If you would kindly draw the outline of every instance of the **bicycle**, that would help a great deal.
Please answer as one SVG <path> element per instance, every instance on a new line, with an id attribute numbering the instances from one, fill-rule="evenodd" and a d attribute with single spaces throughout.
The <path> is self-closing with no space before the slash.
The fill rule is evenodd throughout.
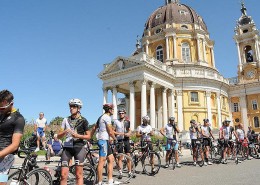
<path id="1" fill-rule="evenodd" d="M 159 172 L 161 166 L 161 162 L 160 155 L 156 152 L 152 150 L 150 150 L 149 145 L 150 143 L 151 145 L 151 141 L 143 141 L 143 146 L 134 147 L 134 148 L 132 151 L 132 155 L 136 170 L 137 168 L 138 170 L 138 163 L 141 162 L 141 171 L 146 174 L 150 176 L 153 176 Z"/>
<path id="2" fill-rule="evenodd" d="M 18 155 L 20 158 L 24 158 L 24 161 L 21 167 L 18 167 L 18 170 L 9 175 L 7 184 L 8 183 L 9 184 L 12 182 L 14 182 L 18 184 L 29 185 L 33 184 L 38 185 L 53 185 L 52 178 L 51 174 L 46 170 L 42 168 L 39 168 L 36 161 L 37 155 L 38 154 L 32 153 L 28 150 L 20 150 L 19 152 L 18 150 Z M 24 157 L 20 154 L 25 153 L 26 157 Z"/>
<path id="3" fill-rule="evenodd" d="M 172 166 L 173 171 L 174 170 L 176 166 L 176 163 L 175 152 L 174 148 L 177 143 L 178 142 L 174 139 L 168 139 L 168 140 L 171 144 L 170 151 L 169 149 L 170 152 L 169 157 L 168 161 L 169 159 L 169 166 Z"/>
<path id="4" fill-rule="evenodd" d="M 123 142 L 118 142 L 120 143 L 110 143 L 109 146 L 111 148 L 114 158 L 114 167 L 113 176 L 117 177 L 120 181 L 120 183 L 125 184 L 123 183 L 128 183 L 130 180 L 134 175 L 135 171 L 135 167 L 131 157 L 127 155 L 122 153 L 118 153 L 117 150 L 118 148 L 123 147 Z M 86 145 L 87 155 L 86 153 L 86 158 L 84 163 L 92 165 L 95 168 L 93 169 L 97 169 L 98 161 L 96 157 L 94 157 L 92 156 L 96 154 L 94 153 L 98 153 L 99 149 L 97 148 L 94 149 L 90 147 L 90 143 L 87 143 Z M 130 161 L 131 167 L 131 172 L 133 175 L 133 176 L 128 174 L 127 167 L 127 161 Z M 118 158 L 122 158 L 122 167 L 119 166 L 119 163 Z M 105 170 L 105 174 L 107 174 L 107 162 L 104 166 Z M 98 143 L 91 141 L 91 145 L 96 144 Z"/>
<path id="5" fill-rule="evenodd" d="M 201 168 L 204 164 L 204 156 L 201 155 L 204 155 L 204 149 L 203 140 L 201 139 L 196 139 L 195 142 L 195 149 L 196 153 L 195 154 L 196 158 L 196 162 Z"/>
<path id="6" fill-rule="evenodd" d="M 89 164 L 85 164 L 84 162 L 83 167 L 83 182 L 84 184 L 93 185 L 96 183 L 97 176 L 96 174 L 96 170 Z M 53 168 L 54 173 L 54 177 L 57 179 L 53 179 L 53 185 L 59 185 L 61 180 L 61 160 L 37 160 L 38 163 L 42 162 L 46 163 L 47 161 L 50 165 L 51 162 L 57 162 L 58 164 L 54 170 Z M 76 175 L 75 177 L 76 172 L 76 168 L 75 170 L 76 165 L 73 165 L 69 167 L 69 172 L 67 180 L 67 184 L 70 185 L 71 185 L 75 184 L 76 180 Z"/>

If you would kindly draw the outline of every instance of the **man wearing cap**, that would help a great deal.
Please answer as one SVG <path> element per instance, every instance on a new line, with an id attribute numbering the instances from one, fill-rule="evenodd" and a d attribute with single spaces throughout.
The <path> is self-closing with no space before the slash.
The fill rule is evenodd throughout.
<path id="1" fill-rule="evenodd" d="M 203 140 L 203 143 L 206 149 L 206 153 L 204 165 L 206 166 L 208 165 L 212 165 L 212 164 L 209 160 L 208 162 L 209 151 L 211 143 L 210 137 L 212 137 L 214 141 L 214 135 L 213 137 L 212 131 L 209 125 L 209 119 L 205 118 L 206 119 L 203 119 L 204 124 L 201 128 L 201 132 Z"/>
<path id="2" fill-rule="evenodd" d="M 130 142 L 129 142 L 131 134 L 130 123 L 130 122 L 126 117 L 125 115 L 126 113 L 125 109 L 119 109 L 118 113 L 119 117 L 119 119 L 114 121 L 113 127 L 115 132 L 114 131 L 115 136 L 116 134 L 117 140 L 120 144 L 118 146 L 118 153 L 123 153 L 124 150 L 125 154 L 130 156 Z M 131 171 L 131 161 L 129 160 L 128 159 L 127 164 L 129 175 L 129 176 L 133 176 L 132 172 Z M 118 158 L 118 162 L 121 169 L 123 169 L 122 166 L 123 155 Z M 118 178 L 118 179 L 122 179 L 122 170 L 119 170 L 120 174 Z"/>
<path id="3" fill-rule="evenodd" d="M 169 160 L 170 152 L 172 149 L 173 146 L 174 148 L 175 154 L 175 158 L 177 165 L 177 167 L 181 167 L 181 165 L 179 163 L 178 149 L 178 145 L 177 141 L 176 134 L 180 132 L 178 128 L 175 123 L 175 117 L 169 117 L 169 122 L 165 126 L 160 129 L 160 133 L 167 138 L 166 149 L 166 163 L 165 167 L 168 168 L 169 166 Z"/>

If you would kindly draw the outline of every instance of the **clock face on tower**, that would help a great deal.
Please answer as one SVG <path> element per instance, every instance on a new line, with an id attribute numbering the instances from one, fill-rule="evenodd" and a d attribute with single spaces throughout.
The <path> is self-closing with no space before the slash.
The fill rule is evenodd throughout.
<path id="1" fill-rule="evenodd" d="M 253 78 L 255 75 L 255 71 L 254 70 L 250 70 L 246 72 L 246 77 L 249 78 Z"/>

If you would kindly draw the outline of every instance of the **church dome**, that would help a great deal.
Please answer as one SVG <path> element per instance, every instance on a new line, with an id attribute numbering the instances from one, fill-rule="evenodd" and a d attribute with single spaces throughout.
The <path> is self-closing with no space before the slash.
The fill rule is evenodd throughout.
<path id="1" fill-rule="evenodd" d="M 195 10 L 188 6 L 187 5 L 178 3 L 178 0 L 174 2 L 166 3 L 166 5 L 160 7 L 151 14 L 147 21 L 145 25 L 145 30 L 148 30 L 157 26 L 165 24 L 173 24 L 171 23 L 180 24 L 196 24 L 200 26 L 202 30 L 206 31 L 207 33 L 207 27 L 205 23 L 202 18 L 197 14 Z"/>

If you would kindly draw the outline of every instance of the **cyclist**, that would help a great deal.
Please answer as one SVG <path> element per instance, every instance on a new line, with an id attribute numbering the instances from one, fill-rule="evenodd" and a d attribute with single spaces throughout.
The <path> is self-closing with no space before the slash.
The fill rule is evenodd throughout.
<path id="1" fill-rule="evenodd" d="M 249 157 L 248 143 L 249 143 L 249 142 L 247 137 L 246 137 L 244 129 L 243 124 L 240 123 L 238 126 L 237 131 L 236 129 L 237 138 L 238 142 L 243 145 L 243 146 L 247 148 L 247 157 L 248 155 L 247 159 L 250 160 L 252 159 Z"/>
<path id="2" fill-rule="evenodd" d="M 6 184 L 6 183 L 8 179 L 8 174 L 10 169 L 14 162 L 14 157 L 13 153 L 18 149 L 23 133 L 25 123 L 25 119 L 23 117 L 13 106 L 14 102 L 13 99 L 14 99 L 13 95 L 10 91 L 6 90 L 2 90 L 1 92 L 0 90 L 0 183 L 1 185 Z"/>
<path id="3" fill-rule="evenodd" d="M 197 150 L 196 146 L 197 146 L 196 142 L 200 137 L 201 128 L 198 125 L 194 119 L 190 120 L 191 127 L 189 128 L 191 143 L 192 148 L 193 152 L 191 153 L 193 153 L 193 157 L 194 165 L 195 166 L 197 165 L 197 161 L 196 156 L 198 151 Z M 200 154 L 202 158 L 203 161 L 204 159 L 204 155 L 202 150 L 201 149 Z"/>
<path id="4" fill-rule="evenodd" d="M 112 185 L 113 184 L 118 184 L 118 182 L 114 182 L 112 176 L 113 178 L 113 167 L 114 157 L 111 148 L 109 144 L 109 137 L 112 137 L 116 143 L 117 140 L 115 136 L 113 131 L 111 117 L 114 113 L 114 108 L 113 104 L 103 104 L 103 108 L 105 112 L 105 113 L 99 117 L 97 121 L 95 126 L 93 128 L 91 134 L 92 137 L 97 129 L 98 131 L 98 136 L 97 141 L 98 139 L 99 153 L 99 158 L 97 170 L 98 181 L 98 185 L 102 185 L 103 175 L 103 168 L 106 161 L 107 159 L 108 161 L 108 184 Z"/>
<path id="5" fill-rule="evenodd" d="M 206 153 L 204 165 L 206 166 L 208 165 L 212 165 L 212 164 L 209 160 L 208 162 L 209 153 L 211 142 L 210 136 L 211 137 L 212 137 L 214 141 L 214 135 L 213 137 L 212 131 L 209 125 L 209 119 L 205 118 L 206 119 L 203 119 L 204 124 L 201 128 L 201 132 L 203 140 L 203 143 L 205 147 L 206 152 L 204 153 Z"/>
<path id="6" fill-rule="evenodd" d="M 79 99 L 71 99 L 69 102 L 69 106 L 71 115 L 68 117 L 63 119 L 61 126 L 60 132 L 58 134 L 58 138 L 63 138 L 65 135 L 66 139 L 63 145 L 63 151 L 61 157 L 62 166 L 61 171 L 61 185 L 66 185 L 67 183 L 67 179 L 69 171 L 69 166 L 70 160 L 74 157 L 76 168 L 76 181 L 77 185 L 82 185 L 83 183 L 83 164 L 86 153 L 84 146 L 85 144 L 84 140 L 88 140 L 91 138 L 90 134 L 88 130 L 88 121 L 82 116 L 81 115 L 80 111 L 83 105 L 82 101 Z"/>
<path id="7" fill-rule="evenodd" d="M 118 113 L 119 117 L 119 119 L 114 121 L 114 124 L 113 124 L 116 137 L 117 137 L 117 141 L 121 143 L 119 144 L 118 149 L 118 153 L 123 153 L 123 149 L 125 153 L 130 156 L 130 146 L 129 139 L 131 135 L 130 122 L 126 117 L 125 115 L 126 113 L 125 109 L 119 109 Z M 127 162 L 128 172 L 129 170 L 129 176 L 133 176 L 132 172 L 131 171 L 131 162 L 129 159 Z M 121 169 L 122 169 L 122 164 L 123 156 L 120 156 L 118 160 L 119 165 Z M 118 178 L 121 179 L 122 179 L 122 170 L 121 171 L 120 169 L 120 174 Z"/>
<path id="8" fill-rule="evenodd" d="M 179 147 L 177 142 L 176 135 L 176 134 L 180 132 L 178 128 L 175 123 L 175 117 L 169 117 L 169 122 L 165 126 L 160 129 L 160 133 L 167 138 L 166 147 L 166 163 L 165 167 L 168 168 L 169 166 L 169 158 L 172 147 L 174 147 L 175 155 L 175 158 L 177 165 L 175 166 L 180 167 L 182 166 L 179 164 L 178 147 Z M 173 145 L 174 143 L 174 146 Z"/>
<path id="9" fill-rule="evenodd" d="M 47 121 L 45 117 L 44 119 L 44 113 L 42 112 L 39 113 L 39 118 L 35 120 L 34 127 L 37 138 L 37 149 L 36 147 L 35 152 L 39 151 L 40 149 L 40 139 L 42 142 L 43 148 L 46 149 L 46 143 L 45 132 L 47 125 Z"/>
<path id="10" fill-rule="evenodd" d="M 150 121 L 150 117 L 147 115 L 142 117 L 142 123 L 141 125 L 137 127 L 136 136 L 141 138 L 141 145 L 142 147 L 147 143 L 150 150 L 153 150 L 153 147 L 151 141 L 151 136 L 155 135 L 154 134 L 152 127 L 149 125 Z M 153 172 L 154 164 L 153 159 L 153 155 L 151 155 L 152 170 Z"/>
<path id="11" fill-rule="evenodd" d="M 225 120 L 224 120 L 222 128 L 220 130 L 220 138 L 218 139 L 223 140 L 224 147 L 222 163 L 225 164 L 227 164 L 227 157 L 226 157 L 228 150 L 229 147 L 232 147 L 232 142 L 230 142 L 230 140 L 232 137 L 232 132 L 234 131 L 233 127 L 230 127 L 229 125 L 231 121 L 227 119 Z"/>

